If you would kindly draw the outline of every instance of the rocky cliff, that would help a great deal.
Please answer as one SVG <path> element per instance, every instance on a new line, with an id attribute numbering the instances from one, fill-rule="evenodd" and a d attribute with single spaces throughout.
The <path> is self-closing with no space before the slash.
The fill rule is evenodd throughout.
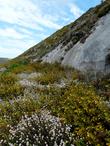
<path id="1" fill-rule="evenodd" d="M 102 3 L 94 8 L 92 8 L 89 10 L 77 20 L 74 22 L 64 27 L 60 30 L 59 30 L 51 36 L 45 40 L 41 42 L 35 46 L 31 48 L 19 57 L 21 57 L 26 58 L 34 62 L 37 61 L 49 62 L 50 63 L 59 62 L 64 65 L 70 66 L 82 71 L 91 71 L 109 73 L 110 71 L 110 11 L 110 0 L 107 0 Z"/>

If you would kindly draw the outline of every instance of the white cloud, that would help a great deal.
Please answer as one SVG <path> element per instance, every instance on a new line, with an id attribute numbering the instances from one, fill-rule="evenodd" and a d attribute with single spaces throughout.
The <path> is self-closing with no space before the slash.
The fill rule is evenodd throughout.
<path id="1" fill-rule="evenodd" d="M 68 22 L 69 22 L 75 18 L 80 16 L 82 12 L 74 3 L 74 0 L 40 0 L 42 1 L 36 0 L 0 0 L 0 27 L 1 25 L 0 29 L 0 57 L 4 55 L 7 57 L 13 57 L 18 55 L 27 49 L 36 44 L 40 41 L 47 37 L 50 34 L 56 30 L 60 28 Z M 5 24 L 4 26 L 2 25 Z"/>
<path id="2" fill-rule="evenodd" d="M 73 14 L 75 18 L 76 19 L 81 16 L 84 12 L 74 3 L 71 3 L 70 6 L 70 12 L 73 13 Z"/>
<path id="3" fill-rule="evenodd" d="M 24 37 L 28 37 L 27 36 L 18 32 L 12 28 L 6 28 L 4 29 L 0 29 L 0 37 L 7 37 L 19 39 L 23 39 Z"/>
<path id="4" fill-rule="evenodd" d="M 60 28 L 60 25 L 59 25 L 53 21 L 48 19 L 43 16 L 46 14 L 43 14 L 36 2 L 36 5 L 35 5 L 32 0 L 0 0 L 0 20 L 13 24 L 15 24 L 30 28 L 33 28 L 37 30 L 43 30 L 42 26 L 45 27 L 57 29 Z"/>
<path id="5" fill-rule="evenodd" d="M 32 48 L 32 44 L 33 46 L 36 42 L 37 44 L 36 40 L 32 39 L 34 40 L 30 39 L 21 39 L 23 40 L 19 39 L 15 39 L 7 38 L 6 40 L 4 39 L 0 40 L 0 44 L 3 44 L 1 45 L 3 49 L 3 46 L 5 49 L 8 43 L 8 47 L 6 48 L 13 48 L 17 49 L 17 48 L 23 51 L 26 49 L 30 48 L 31 46 Z"/>
<path id="6" fill-rule="evenodd" d="M 0 57 L 2 57 L 6 58 L 4 57 L 9 58 L 13 58 L 17 55 L 21 54 L 23 52 L 21 50 L 16 48 L 17 49 L 13 48 L 4 48 L 0 47 Z"/>
<path id="7" fill-rule="evenodd" d="M 34 40 L 24 40 L 14 39 L 16 40 L 10 39 L 8 39 L 3 41 L 1 40 L 0 39 L 0 44 L 2 44 L 0 47 L 0 57 L 3 57 L 12 58 L 17 56 L 24 52 L 25 50 L 31 47 L 36 44 L 36 41 Z M 8 47 L 7 45 L 8 43 Z"/>

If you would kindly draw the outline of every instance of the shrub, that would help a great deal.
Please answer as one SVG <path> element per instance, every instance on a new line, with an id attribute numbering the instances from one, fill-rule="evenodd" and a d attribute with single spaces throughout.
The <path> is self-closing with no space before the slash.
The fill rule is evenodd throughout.
<path id="1" fill-rule="evenodd" d="M 0 142 L 1 142 L 8 141 L 9 135 L 9 128 L 10 126 L 14 126 L 18 124 L 21 119 L 21 117 L 25 115 L 25 114 L 29 115 L 33 115 L 31 114 L 34 113 L 34 112 L 39 110 L 37 101 L 33 99 L 29 98 L 25 99 L 25 98 L 21 99 L 13 100 L 11 102 L 5 101 L 0 103 Z M 0 145 L 1 145 L 5 146 L 5 145 L 9 145 L 10 144 L 5 144 L 3 145 L 3 144 L 0 143 Z"/>
<path id="2" fill-rule="evenodd" d="M 36 78 L 36 81 L 41 84 L 45 85 L 50 84 L 54 84 L 52 83 L 58 82 L 62 79 L 66 77 L 65 70 L 64 68 L 59 65 L 60 64 L 54 63 L 56 64 L 46 64 L 44 65 L 43 63 L 44 67 L 43 66 L 42 71 L 44 74 L 43 75 Z"/>
<path id="3" fill-rule="evenodd" d="M 38 101 L 35 100 L 31 98 L 26 98 L 28 99 L 23 98 L 21 99 L 17 99 L 16 101 L 16 99 L 10 102 L 9 101 L 5 101 L 2 103 L 0 103 L 0 118 L 5 119 L 7 122 L 12 124 L 13 125 L 14 125 L 19 122 L 19 121 L 23 115 L 27 114 L 31 115 L 34 112 L 38 110 L 39 110 Z"/>
<path id="4" fill-rule="evenodd" d="M 16 98 L 21 95 L 23 95 L 24 88 L 19 84 L 16 84 L 12 85 L 0 85 L 0 98 L 2 99 L 6 99 L 4 100 L 8 99 L 7 100 L 11 99 Z"/>
<path id="5" fill-rule="evenodd" d="M 99 9 L 97 14 L 99 18 L 100 17 L 101 17 L 107 14 L 110 10 L 110 3 L 109 2 L 105 2 L 105 5 Z"/>
<path id="6" fill-rule="evenodd" d="M 17 80 L 18 80 L 15 74 L 11 73 L 3 73 L 2 75 L 1 73 L 0 80 L 0 97 L 1 99 L 5 99 L 9 100 L 10 99 L 15 98 L 20 95 L 23 95 L 24 88 L 19 84 L 18 85 Z"/>
<path id="7" fill-rule="evenodd" d="M 64 71 L 64 68 L 58 63 L 52 63 L 54 64 L 46 63 L 41 63 L 37 62 L 32 64 L 36 70 L 37 72 L 41 72 L 46 73 L 53 70 L 56 71 Z"/>
<path id="8" fill-rule="evenodd" d="M 7 119 L 2 119 L 0 116 L 0 146 L 1 144 L 1 140 L 7 140 L 8 138 L 7 133 L 8 135 L 9 127 L 7 126 L 8 124 L 6 120 Z"/>
<path id="9" fill-rule="evenodd" d="M 0 83 L 3 84 L 7 85 L 5 84 L 10 85 L 16 84 L 15 83 L 17 80 L 17 78 L 15 74 L 9 73 L 4 73 L 0 75 Z"/>
<path id="10" fill-rule="evenodd" d="M 34 68 L 32 64 L 27 60 L 21 60 L 17 59 L 19 60 L 12 60 L 5 65 L 4 66 L 8 69 L 4 72 L 7 73 L 12 73 L 17 74 L 23 72 L 30 72 L 34 71 Z"/>
<path id="11" fill-rule="evenodd" d="M 97 96 L 93 87 L 92 86 L 80 83 L 73 83 L 67 88 L 66 92 L 63 93 L 65 94 L 54 98 L 54 96 L 43 98 L 44 102 L 47 108 L 52 111 L 53 114 L 60 117 L 62 121 L 62 122 L 73 125 L 72 126 L 71 131 L 72 132 L 74 133 L 75 144 L 82 143 L 84 143 L 84 145 L 94 145 L 98 144 L 107 145 L 105 144 L 109 143 L 110 137 L 109 133 L 110 127 L 110 114 L 109 109 L 102 99 L 98 96 Z"/>
<path id="12" fill-rule="evenodd" d="M 82 84 L 78 84 L 80 85 L 72 85 L 69 90 L 65 93 L 64 98 L 62 102 L 61 111 L 63 111 L 62 116 L 66 121 L 68 123 L 72 124 L 72 129 L 75 134 L 75 137 L 80 140 L 82 137 L 84 140 L 86 145 L 87 144 L 101 144 L 106 145 L 110 137 L 109 138 L 109 134 L 110 126 L 109 128 L 110 122 L 110 118 L 109 113 L 110 115 L 109 109 L 100 98 L 100 97 L 97 96 L 93 88 Z"/>
<path id="13" fill-rule="evenodd" d="M 36 81 L 41 84 L 43 85 L 52 84 L 59 81 L 61 77 L 56 73 L 54 72 L 51 72 L 47 73 L 43 75 L 36 78 Z"/>
<path id="14" fill-rule="evenodd" d="M 59 119 L 53 116 L 52 116 L 47 112 L 42 111 L 41 113 L 37 113 L 32 115 L 33 116 L 28 116 L 26 115 L 24 116 L 16 127 L 11 127 L 10 131 L 9 142 L 10 144 L 15 145 L 16 143 L 16 146 L 20 145 L 24 145 L 29 146 L 27 145 L 45 146 L 62 146 L 62 145 L 66 146 L 71 144 L 71 138 L 69 133 L 70 127 L 62 124 L 59 120 Z"/>

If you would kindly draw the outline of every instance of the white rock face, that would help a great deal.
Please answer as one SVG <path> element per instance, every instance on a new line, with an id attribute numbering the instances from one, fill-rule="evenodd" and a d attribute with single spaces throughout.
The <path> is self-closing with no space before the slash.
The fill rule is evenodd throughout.
<path id="1" fill-rule="evenodd" d="M 65 55 L 65 48 L 67 47 L 63 48 L 62 49 L 62 44 L 59 45 L 59 46 L 54 49 L 54 50 L 47 54 L 42 58 L 43 62 L 53 63 L 57 61 L 58 62 L 60 62 L 62 57 Z"/>
<path id="2" fill-rule="evenodd" d="M 84 44 L 78 43 L 67 53 L 62 63 L 62 64 L 67 65 L 69 65 L 76 68 L 80 70 L 93 70 L 105 72 L 106 71 L 108 72 L 110 68 L 110 57 L 109 59 L 110 51 L 110 14 L 109 14 L 100 19 L 99 22 L 97 24 L 96 30 L 88 37 Z"/>
<path id="3" fill-rule="evenodd" d="M 75 45 L 69 51 L 65 53 L 65 48 L 61 48 L 60 46 L 55 49 L 42 58 L 44 62 L 52 62 L 59 61 L 62 56 L 64 58 L 62 62 L 63 65 L 67 65 L 73 67 L 82 71 L 90 71 L 103 72 L 107 73 L 110 72 L 110 13 L 108 14 L 100 19 L 97 23 L 95 27 L 95 30 L 89 36 L 84 43 L 81 43 L 79 42 Z"/>

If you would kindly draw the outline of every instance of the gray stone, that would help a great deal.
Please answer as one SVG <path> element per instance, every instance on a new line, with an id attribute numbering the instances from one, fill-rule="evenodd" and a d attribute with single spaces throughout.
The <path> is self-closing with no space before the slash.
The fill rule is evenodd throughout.
<path id="1" fill-rule="evenodd" d="M 84 43 L 81 43 L 79 42 L 75 45 L 69 50 L 65 53 L 65 48 L 66 50 L 67 46 L 64 46 L 62 49 L 62 44 L 61 44 L 52 51 L 47 54 L 42 58 L 43 62 L 50 62 L 48 63 L 61 62 L 63 66 L 64 65 L 70 66 L 75 68 L 84 72 L 92 71 L 97 73 L 98 72 L 106 73 L 110 73 L 110 13 L 107 14 L 100 19 L 99 19 L 95 26 L 91 32 L 92 32 L 88 37 Z M 63 60 L 61 60 L 61 57 L 63 57 Z M 72 41 L 68 42 L 71 43 L 71 42 Z"/>

